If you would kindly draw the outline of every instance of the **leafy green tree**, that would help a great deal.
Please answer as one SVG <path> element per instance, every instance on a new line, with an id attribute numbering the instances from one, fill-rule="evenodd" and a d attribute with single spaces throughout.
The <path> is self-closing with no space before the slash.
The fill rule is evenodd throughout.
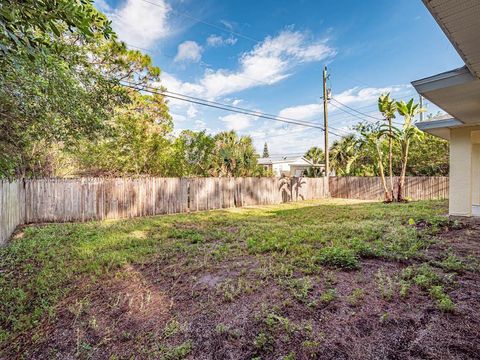
<path id="1" fill-rule="evenodd" d="M 95 9 L 91 0 L 4 0 L 0 5 L 0 176 L 40 176 L 51 175 L 54 154 L 74 146 L 83 137 L 91 138 L 102 131 L 104 122 L 111 117 L 113 108 L 124 100 L 123 92 L 111 78 L 106 76 L 101 62 L 94 63 L 91 59 L 99 59 L 93 48 L 114 35 L 106 17 Z M 108 58 L 102 58 L 103 63 L 109 62 Z"/>
<path id="2" fill-rule="evenodd" d="M 33 61 L 18 55 L 15 67 L 4 67 L 0 73 L 0 151 L 1 163 L 0 173 L 4 176 L 32 176 L 45 174 L 32 173 L 32 166 L 36 161 L 33 155 L 38 144 L 46 145 L 61 142 L 65 148 L 72 147 L 82 138 L 92 138 L 103 130 L 105 121 L 109 119 L 115 106 L 125 100 L 122 96 L 122 92 L 97 69 L 91 64 L 86 50 L 75 46 L 64 49 L 61 57 L 53 53 Z"/>
<path id="3" fill-rule="evenodd" d="M 323 150 L 319 147 L 312 147 L 305 153 L 304 157 L 309 160 L 315 165 L 317 165 L 321 164 L 324 160 L 324 154 Z M 311 166 L 313 167 L 310 167 L 304 171 L 303 175 L 307 177 L 319 177 L 324 176 L 324 172 L 321 168 L 316 166 Z"/>
<path id="4" fill-rule="evenodd" d="M 269 156 L 269 152 L 267 142 L 264 143 L 263 154 L 263 158 L 268 158 Z"/>
<path id="5" fill-rule="evenodd" d="M 175 155 L 175 161 L 178 163 L 176 167 L 178 176 L 208 176 L 209 172 L 213 165 L 213 155 L 212 155 L 215 144 L 214 137 L 208 134 L 204 131 L 197 132 L 190 130 L 183 130 L 175 141 L 175 146 L 176 150 Z"/>
<path id="6" fill-rule="evenodd" d="M 324 175 L 324 170 L 318 167 L 315 167 L 311 166 L 304 170 L 303 175 L 303 176 L 313 178 L 323 177 Z"/>
<path id="7" fill-rule="evenodd" d="M 80 40 L 84 41 L 93 39 L 99 35 L 109 39 L 113 34 L 110 21 L 102 14 L 95 9 L 92 0 L 2 0 L 0 4 L 0 63 L 5 61 L 14 62 L 17 54 L 24 54 L 31 60 L 37 60 L 44 57 L 46 52 L 62 52 L 62 44 L 58 40 L 63 39 L 66 34 L 70 34 Z"/>
<path id="8" fill-rule="evenodd" d="M 395 100 L 390 98 L 390 93 L 380 95 L 378 102 L 378 108 L 387 122 L 388 122 L 388 144 L 389 148 L 388 155 L 389 181 L 390 179 L 389 190 L 389 199 L 392 200 L 394 199 L 393 168 L 393 134 L 392 121 L 395 117 L 395 114 L 397 110 L 397 105 Z"/>
<path id="9" fill-rule="evenodd" d="M 171 170 L 169 166 L 173 148 L 167 138 L 173 128 L 172 120 L 168 112 L 168 108 L 162 95 L 143 95 L 133 90 L 129 93 L 131 102 L 116 109 L 115 114 L 111 121 L 108 134 L 97 141 L 85 141 L 79 156 L 84 173 L 91 175 L 136 175 L 145 174 L 167 176 Z"/>
<path id="10" fill-rule="evenodd" d="M 369 123 L 362 123 L 356 126 L 357 131 L 362 135 L 365 145 L 369 146 L 374 148 L 376 152 L 376 159 L 378 168 L 378 172 L 381 178 L 382 184 L 384 191 L 385 201 L 389 202 L 393 201 L 392 193 L 391 192 L 387 185 L 384 170 L 384 158 L 382 146 L 382 142 L 384 142 L 384 134 L 381 129 L 381 124 L 377 122 L 378 123 L 373 124 Z"/>
<path id="11" fill-rule="evenodd" d="M 304 157 L 309 160 L 314 164 L 321 164 L 324 160 L 324 153 L 322 148 L 313 146 L 315 147 L 311 147 L 305 154 Z"/>
<path id="12" fill-rule="evenodd" d="M 210 170 L 210 175 L 217 176 L 239 177 L 244 176 L 256 176 L 262 174 L 262 168 L 257 164 L 258 156 L 253 145 L 251 137 L 247 136 L 243 136 L 239 137 L 234 131 L 221 132 L 214 136 L 215 145 L 213 151 L 213 159 L 212 166 Z"/>
<path id="13" fill-rule="evenodd" d="M 410 148 L 408 165 L 406 170 L 407 176 L 449 176 L 449 142 L 432 135 L 425 133 L 421 136 L 423 137 L 414 139 L 411 144 Z"/>
<path id="14" fill-rule="evenodd" d="M 14 66 L 5 66 L 0 73 L 0 126 L 2 130 L 0 134 L 0 174 L 4 176 L 53 176 L 58 171 L 51 164 L 59 164 L 64 162 L 53 161 L 51 148 L 59 149 L 63 152 L 75 154 L 79 146 L 83 146 L 89 141 L 98 140 L 107 135 L 111 137 L 113 128 L 118 132 L 112 119 L 122 106 L 126 106 L 138 100 L 132 98 L 132 92 L 119 84 L 123 81 L 140 86 L 160 83 L 160 69 L 152 65 L 150 57 L 138 51 L 127 50 L 125 44 L 112 40 L 105 40 L 104 33 L 99 33 L 96 25 L 89 25 L 91 29 L 97 29 L 97 33 L 86 43 L 81 34 L 74 36 L 63 33 L 54 38 L 56 48 L 61 48 L 61 52 L 45 51 L 32 59 L 21 51 L 8 54 L 13 60 Z M 78 160 L 73 155 L 71 162 Z M 90 2 L 86 1 L 84 6 L 88 7 Z"/>
<path id="15" fill-rule="evenodd" d="M 335 140 L 330 149 L 330 159 L 332 168 L 334 169 L 337 175 L 346 176 L 359 175 L 356 170 L 355 165 L 358 161 L 361 154 L 359 150 L 360 146 L 359 140 L 353 134 L 341 138 L 340 140 Z"/>
<path id="16" fill-rule="evenodd" d="M 404 201 L 404 188 L 406 172 L 407 170 L 410 142 L 414 139 L 422 136 L 422 134 L 413 124 L 413 120 L 417 114 L 418 114 L 426 110 L 420 107 L 419 104 L 415 104 L 412 98 L 407 104 L 405 101 L 397 102 L 397 109 L 399 114 L 404 117 L 403 129 L 395 129 L 394 132 L 401 147 L 401 171 L 398 186 L 397 201 Z"/>

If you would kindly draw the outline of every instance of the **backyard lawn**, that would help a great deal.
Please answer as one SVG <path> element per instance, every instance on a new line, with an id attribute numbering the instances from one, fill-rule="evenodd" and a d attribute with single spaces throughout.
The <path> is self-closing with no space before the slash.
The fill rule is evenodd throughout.
<path id="1" fill-rule="evenodd" d="M 7 247 L 0 249 L 0 359 L 16 357 L 32 359 L 70 358 L 117 359 L 149 358 L 160 359 L 437 359 L 478 359 L 480 348 L 480 225 L 448 220 L 446 201 L 424 201 L 405 204 L 384 204 L 335 199 L 329 200 L 104 222 L 31 226 L 23 228 Z"/>

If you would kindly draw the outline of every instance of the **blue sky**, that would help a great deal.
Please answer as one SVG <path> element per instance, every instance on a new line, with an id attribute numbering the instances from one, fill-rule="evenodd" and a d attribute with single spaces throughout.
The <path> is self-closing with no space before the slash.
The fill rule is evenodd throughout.
<path id="1" fill-rule="evenodd" d="M 335 1 L 233 0 L 96 0 L 97 7 L 109 16 L 120 38 L 132 48 L 142 48 L 151 55 L 155 64 L 162 69 L 162 83 L 168 90 L 243 107 L 263 112 L 311 122 L 322 122 L 323 114 L 321 103 L 323 66 L 328 65 L 333 98 L 329 113 L 331 126 L 338 135 L 347 134 L 356 122 L 380 117 L 376 110 L 376 100 L 381 92 L 389 92 L 399 100 L 418 96 L 410 85 L 410 81 L 462 66 L 462 61 L 420 0 L 339 0 Z M 323 136 L 321 130 L 288 125 L 247 115 L 229 113 L 173 100 L 169 103 L 177 132 L 183 129 L 206 130 L 212 133 L 230 129 L 252 136 L 259 152 L 266 140 L 272 153 L 302 153 L 311 146 L 322 146 Z M 427 102 L 428 112 L 436 113 L 439 109 Z M 340 103 L 347 105 L 369 116 L 361 115 L 344 107 Z"/>

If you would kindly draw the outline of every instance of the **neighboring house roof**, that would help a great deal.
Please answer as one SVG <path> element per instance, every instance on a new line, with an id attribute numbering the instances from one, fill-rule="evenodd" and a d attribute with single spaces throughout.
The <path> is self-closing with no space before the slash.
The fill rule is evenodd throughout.
<path id="1" fill-rule="evenodd" d="M 270 165 L 284 163 L 288 163 L 289 165 L 304 166 L 319 166 L 324 164 L 314 164 L 309 160 L 302 156 L 276 155 L 266 158 L 259 158 L 257 162 L 261 165 Z"/>
<path id="2" fill-rule="evenodd" d="M 478 35 L 480 31 L 480 0 L 423 0 L 423 2 L 465 62 L 466 66 L 412 82 L 412 84 L 419 93 L 451 115 L 456 121 L 456 126 L 471 126 L 480 124 L 480 47 L 478 41 Z M 435 135 L 433 130 L 424 122 L 416 125 Z M 442 126 L 446 129 L 451 127 L 453 123 L 447 120 Z M 430 121 L 437 130 L 442 123 L 434 123 Z"/>

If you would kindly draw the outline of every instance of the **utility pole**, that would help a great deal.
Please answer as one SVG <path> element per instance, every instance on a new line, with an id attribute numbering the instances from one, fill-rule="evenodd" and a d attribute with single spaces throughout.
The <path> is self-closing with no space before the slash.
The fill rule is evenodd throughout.
<path id="1" fill-rule="evenodd" d="M 327 68 L 325 65 L 323 72 L 323 95 L 324 117 L 324 143 L 325 165 L 326 187 L 327 196 L 330 194 L 329 189 L 329 176 L 330 172 L 329 159 L 329 152 L 328 129 L 328 108 L 329 92 L 327 88 L 327 80 L 328 76 L 327 72 Z"/>
<path id="2" fill-rule="evenodd" d="M 423 107 L 423 96 L 421 95 L 419 95 L 419 106 L 421 110 Z M 423 112 L 420 112 L 420 119 L 419 119 L 421 123 L 423 120 Z"/>

